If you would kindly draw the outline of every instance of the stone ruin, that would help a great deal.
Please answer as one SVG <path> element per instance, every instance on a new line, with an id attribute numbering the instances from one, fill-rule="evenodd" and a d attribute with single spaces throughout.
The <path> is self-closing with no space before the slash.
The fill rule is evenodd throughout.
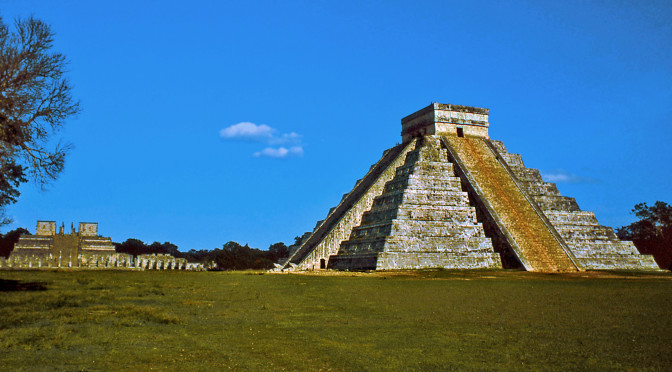
<path id="1" fill-rule="evenodd" d="M 135 257 L 129 254 L 117 253 L 110 237 L 102 237 L 97 234 L 97 223 L 80 223 L 78 232 L 71 224 L 70 233 L 64 233 L 65 228 L 62 224 L 57 234 L 55 221 L 38 221 L 35 235 L 22 235 L 17 242 L 13 251 L 7 259 L 0 257 L 0 269 L 39 269 L 43 268 L 118 269 L 154 270 L 204 270 L 203 264 L 188 262 L 183 258 L 177 258 L 167 254 L 146 254 Z"/>
<path id="2" fill-rule="evenodd" d="M 189 262 L 184 258 L 176 258 L 168 254 L 144 254 L 142 255 L 138 255 L 135 259 L 135 267 L 137 268 L 151 270 L 189 270 L 200 271 L 205 270 L 203 264 L 199 263 Z"/>
<path id="3" fill-rule="evenodd" d="M 402 119 L 402 143 L 385 151 L 382 157 L 354 187 L 302 241 L 301 245 L 280 269 L 285 270 L 314 270 L 318 269 L 369 270 L 442 268 L 457 269 L 512 268 L 545 272 L 614 269 L 641 270 L 659 270 L 651 255 L 641 255 L 631 241 L 619 241 L 611 228 L 600 225 L 592 212 L 582 211 L 574 199 L 560 194 L 555 184 L 544 182 L 538 170 L 525 167 L 520 155 L 509 153 L 503 143 L 489 139 L 489 109 L 434 103 L 429 106 Z"/>

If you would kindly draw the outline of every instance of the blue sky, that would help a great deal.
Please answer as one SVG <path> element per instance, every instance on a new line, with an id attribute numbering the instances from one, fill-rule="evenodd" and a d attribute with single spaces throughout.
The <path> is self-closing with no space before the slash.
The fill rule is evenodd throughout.
<path id="1" fill-rule="evenodd" d="M 156 1 L 0 0 L 0 13 L 6 22 L 31 14 L 51 24 L 56 33 L 55 48 L 70 58 L 69 77 L 83 112 L 54 137 L 74 145 L 62 176 L 44 191 L 32 184 L 23 185 L 21 199 L 7 211 L 16 221 L 3 231 L 23 226 L 34 232 L 36 220 L 99 222 L 99 233 L 118 242 L 130 237 L 177 244 L 181 250 L 216 248 L 231 240 L 263 249 L 276 242 L 292 243 L 294 237 L 312 229 L 384 152 L 400 141 L 400 119 L 434 101 L 490 108 L 490 138 L 504 141 L 510 151 L 522 154 L 527 166 L 537 168 L 565 194 L 576 198 L 582 209 L 594 211 L 602 224 L 618 227 L 633 221 L 630 210 L 637 202 L 672 201 L 672 150 L 672 6 L 669 1 L 332 1 Z"/>

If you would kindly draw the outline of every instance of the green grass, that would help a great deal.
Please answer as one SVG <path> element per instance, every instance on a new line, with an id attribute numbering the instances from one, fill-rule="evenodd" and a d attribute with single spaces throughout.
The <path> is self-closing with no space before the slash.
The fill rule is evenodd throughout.
<path id="1" fill-rule="evenodd" d="M 610 370 L 672 370 L 672 276 L 668 274 L 553 275 L 502 271 L 393 273 L 320 275 L 191 272 L 53 271 L 0 271 L 5 290 L 0 292 L 0 365 L 3 370 L 318 370 Z"/>

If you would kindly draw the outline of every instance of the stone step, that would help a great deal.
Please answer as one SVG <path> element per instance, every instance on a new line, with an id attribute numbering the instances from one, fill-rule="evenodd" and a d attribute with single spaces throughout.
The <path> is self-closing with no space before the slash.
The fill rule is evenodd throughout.
<path id="1" fill-rule="evenodd" d="M 396 252 L 483 252 L 494 253 L 490 239 L 485 237 L 476 237 L 468 240 L 460 239 L 453 239 L 442 237 L 412 238 L 388 237 L 376 237 L 372 238 L 345 241 L 341 243 L 341 248 L 338 254 L 365 254 L 385 251 Z"/>
<path id="2" fill-rule="evenodd" d="M 385 193 L 390 193 L 398 190 L 402 190 L 407 188 L 419 190 L 448 190 L 461 191 L 461 186 L 459 178 L 445 177 L 422 178 L 417 176 L 411 176 L 410 178 L 402 179 L 395 179 L 387 183 L 384 190 Z"/>
<path id="3" fill-rule="evenodd" d="M 521 166 L 513 166 L 509 165 L 512 171 L 518 180 L 525 182 L 540 182 L 538 183 L 544 182 L 542 177 L 537 169 L 530 168 L 526 168 Z"/>
<path id="4" fill-rule="evenodd" d="M 423 196 L 427 196 L 436 198 L 449 197 L 454 197 L 468 194 L 460 189 L 446 188 L 447 189 L 432 188 L 418 188 L 411 186 L 404 189 L 396 189 L 392 191 L 388 192 L 383 191 L 383 193 L 375 198 L 373 199 L 379 199 L 392 198 L 402 196 L 410 196 L 414 195 Z"/>
<path id="5" fill-rule="evenodd" d="M 383 207 L 389 205 L 399 205 L 403 203 L 408 204 L 427 205 L 458 206 L 468 204 L 468 197 L 466 192 L 459 192 L 444 191 L 440 192 L 436 191 L 423 193 L 417 192 L 414 190 L 410 190 L 405 194 L 397 193 L 384 194 L 374 199 L 373 208 Z"/>
<path id="6" fill-rule="evenodd" d="M 424 232 L 428 236 L 457 236 L 458 232 L 463 231 L 465 235 L 463 236 L 484 236 L 483 233 L 476 233 L 476 231 L 482 231 L 482 224 L 469 221 L 464 224 L 457 224 L 452 220 L 425 220 L 399 219 L 392 220 L 393 232 L 400 235 L 413 235 Z"/>
<path id="7" fill-rule="evenodd" d="M 445 162 L 447 163 L 414 163 L 408 164 L 398 168 L 395 172 L 395 176 L 398 177 L 404 176 L 410 174 L 429 175 L 427 176 L 436 175 L 440 175 L 444 174 L 449 175 L 453 175 L 454 173 L 453 164 Z"/>
<path id="8" fill-rule="evenodd" d="M 520 154 L 504 153 L 500 152 L 500 154 L 507 164 L 511 167 L 525 167 L 522 158 Z"/>
<path id="9" fill-rule="evenodd" d="M 468 205 L 449 206 L 435 205 L 410 205 L 402 204 L 399 208 L 397 219 L 430 220 L 434 220 L 451 221 L 455 222 L 459 221 L 470 222 L 473 224 L 477 224 L 476 213 L 474 208 Z"/>
<path id="10" fill-rule="evenodd" d="M 618 238 L 610 227 L 602 226 L 584 226 L 580 225 L 576 226 L 570 226 L 563 225 L 559 226 L 556 226 L 556 231 L 566 240 L 618 240 Z"/>
<path id="11" fill-rule="evenodd" d="M 509 153 L 505 146 L 501 141 L 491 140 L 491 142 L 494 146 L 499 154 L 505 161 L 510 167 L 520 167 L 525 168 L 521 155 L 513 153 Z"/>
<path id="12" fill-rule="evenodd" d="M 507 154 L 509 153 L 503 142 L 498 140 L 491 140 L 491 142 L 500 154 Z"/>
<path id="13" fill-rule="evenodd" d="M 348 255 L 342 254 L 330 256 L 327 268 L 335 270 L 351 270 L 355 271 L 362 270 L 374 270 L 377 268 L 378 254 L 379 253 L 375 252 L 374 253 L 361 255 Z"/>
<path id="14" fill-rule="evenodd" d="M 479 252 L 475 253 L 455 252 L 444 252 L 440 253 L 430 252 L 389 252 L 385 251 L 378 254 L 377 261 L 377 268 L 382 270 L 397 269 L 411 269 L 433 268 L 456 269 L 481 269 L 501 266 L 499 255 L 493 252 Z"/>
<path id="15" fill-rule="evenodd" d="M 351 231 L 350 240 L 391 235 L 395 236 L 418 237 L 442 237 L 468 239 L 472 237 L 484 237 L 482 225 L 475 225 L 471 224 L 467 225 L 456 225 L 451 222 L 438 221 L 393 220 L 386 223 L 366 225 L 356 227 Z"/>
<path id="16" fill-rule="evenodd" d="M 521 182 L 521 184 L 525 189 L 526 192 L 530 195 L 558 196 L 562 196 L 561 195 L 555 184 L 543 182 L 544 183 L 530 182 Z"/>
<path id="17" fill-rule="evenodd" d="M 455 253 L 464 252 L 485 252 L 494 253 L 492 247 L 490 238 L 482 236 L 469 238 L 470 239 L 443 237 L 415 237 L 394 236 L 387 238 L 386 243 L 385 252 L 451 252 Z"/>
<path id="18" fill-rule="evenodd" d="M 625 253 L 640 254 L 638 249 L 636 247 L 632 241 L 625 241 L 619 240 L 613 243 L 621 247 L 623 253 Z"/>
<path id="19" fill-rule="evenodd" d="M 572 249 L 576 256 L 587 257 L 597 256 L 606 254 L 640 255 L 636 247 L 625 244 L 621 244 L 624 242 L 606 241 L 581 241 L 579 242 L 566 242 Z"/>
<path id="20" fill-rule="evenodd" d="M 583 211 L 567 211 L 545 210 L 544 213 L 551 222 L 556 226 L 569 225 L 576 226 L 580 225 L 591 226 L 600 226 L 593 212 Z"/>
<path id="21" fill-rule="evenodd" d="M 608 270 L 616 268 L 627 270 L 638 270 L 659 271 L 659 268 L 652 256 L 639 254 L 635 255 L 615 255 L 602 254 L 578 259 L 586 269 L 595 270 Z"/>
<path id="22" fill-rule="evenodd" d="M 545 211 L 549 210 L 556 211 L 580 211 L 580 209 L 574 198 L 562 196 L 531 195 L 532 197 L 541 210 Z"/>
<path id="23" fill-rule="evenodd" d="M 377 237 L 373 238 L 354 240 L 349 240 L 341 242 L 340 248 L 337 255 L 344 255 L 361 254 L 376 253 L 384 251 L 386 237 Z"/>
<path id="24" fill-rule="evenodd" d="M 373 209 L 364 213 L 362 217 L 361 225 L 390 221 L 394 219 L 405 219 L 437 221 L 449 221 L 455 224 L 476 224 L 477 220 L 474 208 L 469 206 L 426 206 L 422 205 L 409 207 L 401 205 L 397 208 L 388 205 L 386 209 Z"/>
<path id="25" fill-rule="evenodd" d="M 403 198 L 404 203 L 430 205 L 465 205 L 461 203 L 468 204 L 468 194 L 460 190 L 448 190 L 408 189 L 404 191 Z"/>

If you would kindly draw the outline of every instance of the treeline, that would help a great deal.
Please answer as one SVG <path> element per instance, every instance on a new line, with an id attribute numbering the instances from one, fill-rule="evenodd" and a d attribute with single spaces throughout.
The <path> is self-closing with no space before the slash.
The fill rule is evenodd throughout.
<path id="1" fill-rule="evenodd" d="M 114 243 L 117 252 L 131 254 L 135 256 L 142 254 L 169 254 L 177 258 L 184 258 L 191 262 L 198 262 L 213 270 L 235 270 L 258 269 L 263 270 L 273 268 L 275 263 L 285 259 L 289 256 L 289 248 L 283 243 L 276 243 L 271 245 L 268 250 L 263 250 L 252 248 L 247 244 L 243 246 L 236 242 L 231 241 L 223 245 L 221 249 L 217 248 L 213 250 L 192 250 L 185 252 L 179 251 L 177 246 L 168 242 L 161 243 L 157 242 L 148 245 L 137 239 L 128 239 L 122 243 Z"/>
<path id="2" fill-rule="evenodd" d="M 3 234 L 0 233 L 0 257 L 8 258 L 13 250 L 15 244 L 19 239 L 20 236 L 24 234 L 29 234 L 29 230 L 20 227 Z"/>
<path id="3" fill-rule="evenodd" d="M 130 254 L 135 256 L 143 254 L 169 254 L 176 257 L 180 257 L 180 253 L 177 246 L 168 242 L 161 243 L 157 242 L 147 245 L 141 240 L 131 238 L 122 243 L 113 243 L 117 252 Z"/>
<path id="4" fill-rule="evenodd" d="M 651 207 L 645 203 L 640 203 L 635 205 L 631 212 L 640 219 L 629 225 L 617 229 L 617 234 L 620 239 L 625 240 L 631 240 L 642 254 L 652 254 L 658 265 L 663 269 L 672 270 L 672 207 L 666 203 L 661 201 L 656 201 Z"/>

